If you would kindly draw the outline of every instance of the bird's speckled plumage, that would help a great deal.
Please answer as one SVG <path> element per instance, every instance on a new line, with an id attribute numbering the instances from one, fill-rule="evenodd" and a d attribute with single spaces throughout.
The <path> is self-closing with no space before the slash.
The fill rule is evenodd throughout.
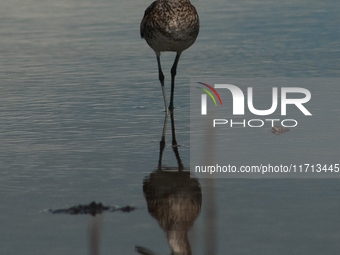
<path id="1" fill-rule="evenodd" d="M 161 52 L 162 51 L 171 51 L 180 52 L 190 47 L 195 41 L 199 32 L 199 18 L 196 10 L 189 0 L 157 0 L 150 5 L 146 10 L 140 27 L 141 37 L 145 39 L 149 46 L 155 51 Z"/>

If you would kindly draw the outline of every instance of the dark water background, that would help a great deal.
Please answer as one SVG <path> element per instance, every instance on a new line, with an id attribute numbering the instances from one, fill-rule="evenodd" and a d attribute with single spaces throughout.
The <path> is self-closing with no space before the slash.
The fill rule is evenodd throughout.
<path id="1" fill-rule="evenodd" d="M 133 205 L 141 209 L 127 214 L 119 212 L 104 214 L 101 232 L 101 254 L 135 254 L 135 245 L 142 245 L 161 254 L 170 254 L 166 237 L 156 221 L 148 213 L 142 189 L 143 179 L 157 168 L 160 141 L 163 125 L 164 112 L 154 53 L 139 36 L 139 24 L 145 9 L 152 2 L 144 0 L 138 1 L 32 0 L 28 1 L 2 0 L 0 11 L 0 168 L 0 254 L 88 254 L 88 230 L 91 216 L 51 215 L 46 209 L 63 208 L 96 200 L 109 205 Z M 201 30 L 196 43 L 182 55 L 178 69 L 175 100 L 176 139 L 180 145 L 179 152 L 185 166 L 189 165 L 189 77 L 338 77 L 340 64 L 340 2 L 336 0 L 319 1 L 315 0 L 295 1 L 270 0 L 206 1 L 192 1 L 200 14 Z M 245 180 L 221 179 L 212 184 L 202 182 L 203 203 L 202 211 L 190 235 L 193 254 L 213 254 L 204 251 L 206 242 L 211 241 L 218 254 L 336 254 L 340 251 L 339 180 Z M 210 220 L 206 208 L 216 199 L 216 240 L 206 231 Z M 167 89 L 169 89 L 170 71 L 174 53 L 164 53 L 162 57 Z M 170 145 L 164 149 L 163 164 L 172 167 L 178 165 Z M 171 132 L 167 130 L 167 144 L 171 145 Z M 206 187 L 213 187 L 214 193 L 208 192 Z"/>

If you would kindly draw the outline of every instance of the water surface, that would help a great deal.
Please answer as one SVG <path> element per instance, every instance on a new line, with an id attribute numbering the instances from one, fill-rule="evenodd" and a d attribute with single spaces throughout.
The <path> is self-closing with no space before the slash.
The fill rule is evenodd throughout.
<path id="1" fill-rule="evenodd" d="M 100 254 L 135 254 L 135 245 L 146 247 L 160 254 L 169 254 L 170 250 L 164 233 L 156 221 L 148 212 L 143 192 L 143 180 L 157 169 L 159 158 L 159 143 L 163 131 L 164 111 L 154 52 L 139 37 L 139 23 L 150 1 L 54 1 L 46 0 L 16 1 L 3 0 L 0 12 L 0 125 L 0 176 L 1 210 L 0 254 L 86 254 L 89 249 L 88 233 L 91 216 L 52 215 L 45 211 L 50 208 L 54 209 L 89 203 L 94 200 L 109 205 L 133 205 L 141 209 L 127 214 L 121 212 L 104 214 L 101 231 Z M 189 165 L 189 77 L 338 77 L 340 73 L 339 1 L 281 1 L 277 0 L 205 1 L 192 1 L 200 14 L 201 30 L 196 43 L 182 55 L 178 69 L 175 100 L 176 141 L 182 146 L 177 150 L 185 167 Z M 338 199 L 340 192 L 338 180 L 230 180 L 221 179 L 214 183 L 201 181 L 202 191 L 202 211 L 189 235 L 193 254 L 336 254 L 339 250 Z M 177 161 L 171 146 L 171 130 L 169 122 L 162 164 L 168 167 L 177 167 Z M 174 53 L 163 53 L 162 57 L 167 89 L 169 94 L 170 69 L 174 58 Z M 207 251 L 206 247 L 211 247 L 217 252 Z"/>

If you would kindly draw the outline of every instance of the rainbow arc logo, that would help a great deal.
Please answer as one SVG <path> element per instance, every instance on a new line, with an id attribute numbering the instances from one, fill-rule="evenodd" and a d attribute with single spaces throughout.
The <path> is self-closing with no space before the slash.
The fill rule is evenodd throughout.
<path id="1" fill-rule="evenodd" d="M 201 97 L 201 104 L 202 108 L 201 109 L 201 113 L 202 115 L 206 115 L 207 113 L 207 99 L 206 94 L 202 94 Z M 211 90 L 217 97 L 218 98 L 221 105 L 222 107 L 222 102 L 220 97 L 216 90 L 211 86 L 207 84 L 200 82 L 196 82 L 198 83 L 205 86 Z M 213 100 L 215 104 L 216 107 L 217 105 L 216 101 L 212 93 L 208 90 L 203 88 L 197 87 L 197 88 L 202 90 L 206 92 Z"/>

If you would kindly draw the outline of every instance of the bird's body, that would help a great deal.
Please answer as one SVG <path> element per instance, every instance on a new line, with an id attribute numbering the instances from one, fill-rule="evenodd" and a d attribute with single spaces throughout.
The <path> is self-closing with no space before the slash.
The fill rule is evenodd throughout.
<path id="1" fill-rule="evenodd" d="M 194 6 L 189 1 L 181 0 L 159 0 L 154 2 L 146 9 L 144 17 L 141 24 L 141 37 L 145 39 L 151 48 L 157 51 L 176 51 L 174 52 L 182 51 L 190 47 L 197 38 L 199 30 L 199 24 L 198 15 Z"/>
<path id="2" fill-rule="evenodd" d="M 171 71 L 172 78 L 171 85 L 171 91 L 170 110 L 173 111 L 173 100 L 174 82 L 178 61 L 182 51 L 190 47 L 195 41 L 199 32 L 199 20 L 197 12 L 194 6 L 190 2 L 189 0 L 157 0 L 150 5 L 146 10 L 140 26 L 141 37 L 145 39 L 149 46 L 155 51 L 157 59 L 159 73 L 159 77 L 162 87 L 165 105 L 167 111 L 167 105 L 164 88 L 164 76 L 161 68 L 160 59 L 160 55 L 162 51 L 172 51 L 177 52 L 176 58 Z"/>

